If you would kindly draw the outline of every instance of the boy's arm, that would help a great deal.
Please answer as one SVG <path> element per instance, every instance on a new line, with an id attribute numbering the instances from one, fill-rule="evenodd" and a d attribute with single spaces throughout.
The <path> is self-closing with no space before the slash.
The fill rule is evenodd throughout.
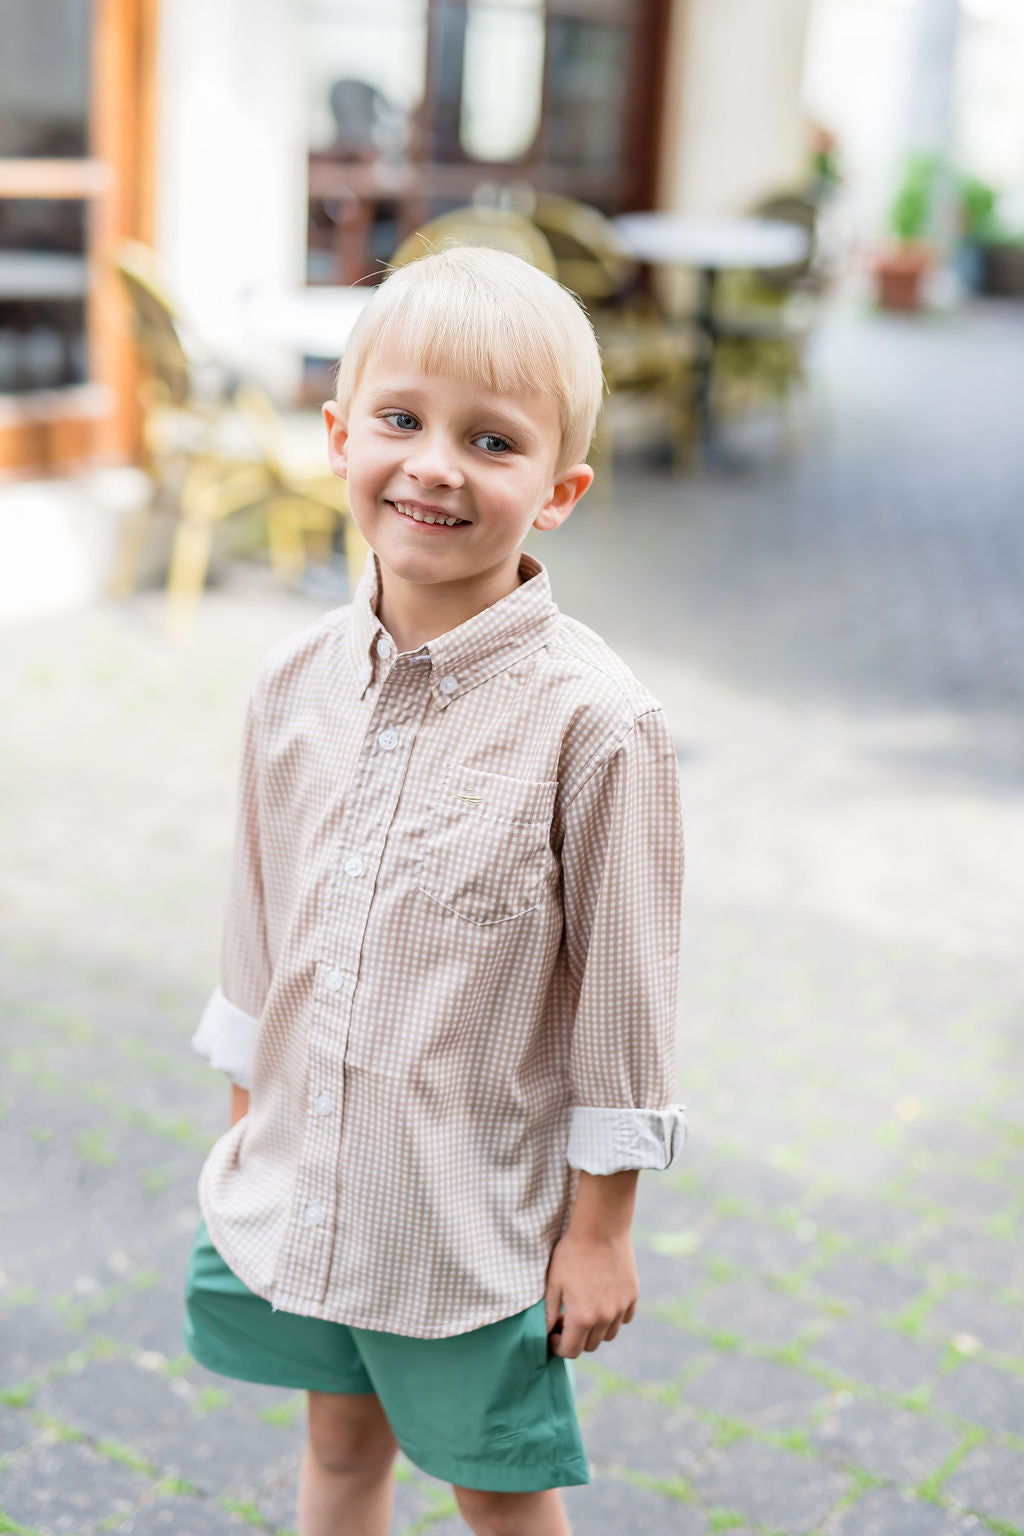
<path id="1" fill-rule="evenodd" d="M 233 1126 L 248 1113 L 249 1105 L 249 1091 L 232 1082 L 231 1089 L 229 1127 Z"/>
<path id="2" fill-rule="evenodd" d="M 226 1074 L 236 1088 L 247 1092 L 260 1015 L 269 985 L 271 971 L 265 924 L 259 824 L 259 718 L 255 696 L 249 706 L 245 726 L 238 792 L 237 822 L 231 878 L 222 943 L 221 985 L 211 994 L 192 1040 L 193 1048 L 213 1066 Z M 232 1095 L 232 1125 L 242 1100 Z"/>
<path id="3" fill-rule="evenodd" d="M 580 1174 L 577 1196 L 568 1228 L 552 1252 L 546 1287 L 546 1324 L 549 1335 L 558 1323 L 559 1330 L 551 1339 L 553 1353 L 575 1359 L 583 1350 L 592 1351 L 603 1341 L 613 1339 L 622 1324 L 632 1321 L 638 1295 L 638 1279 L 630 1235 L 638 1171 L 627 1170 L 609 1175 Z"/>
<path id="4" fill-rule="evenodd" d="M 564 1308 L 561 1332 L 551 1344 L 558 1354 L 573 1356 L 611 1337 L 633 1316 L 638 1283 L 629 1234 L 638 1169 L 669 1167 L 679 1159 L 687 1131 L 682 1107 L 674 1103 L 676 1002 L 683 853 L 675 746 L 661 710 L 655 709 L 637 719 L 633 728 L 606 754 L 567 807 L 562 852 L 567 946 L 571 979 L 577 998 L 569 1072 L 573 1104 L 566 1160 L 580 1173 L 577 1197 L 567 1229 L 551 1255 L 547 1289 L 549 1328 Z"/>

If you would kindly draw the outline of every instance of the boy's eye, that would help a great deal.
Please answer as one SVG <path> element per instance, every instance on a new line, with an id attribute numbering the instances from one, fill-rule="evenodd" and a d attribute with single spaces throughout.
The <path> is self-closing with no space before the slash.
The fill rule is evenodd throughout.
<path id="1" fill-rule="evenodd" d="M 508 440 L 497 434 L 488 433 L 480 436 L 476 441 L 490 454 L 505 454 L 512 451 L 512 447 Z"/>
<path id="2" fill-rule="evenodd" d="M 408 431 L 415 430 L 419 424 L 417 419 L 410 413 L 404 411 L 394 410 L 384 412 L 384 419 L 401 431 Z"/>

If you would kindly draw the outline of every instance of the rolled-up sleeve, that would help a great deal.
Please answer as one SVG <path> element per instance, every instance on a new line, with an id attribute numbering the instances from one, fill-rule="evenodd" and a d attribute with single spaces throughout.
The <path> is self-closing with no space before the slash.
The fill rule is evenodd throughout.
<path id="1" fill-rule="evenodd" d="M 632 727 L 600 761 L 566 809 L 562 855 L 566 932 L 570 977 L 577 1000 L 570 1061 L 572 1109 L 567 1155 L 570 1166 L 595 1174 L 672 1166 L 681 1154 L 687 1130 L 683 1107 L 673 1102 L 676 1010 L 683 855 L 677 764 L 673 740 L 661 710 L 654 710 L 637 718 Z"/>
<path id="2" fill-rule="evenodd" d="M 255 698 L 249 705 L 244 732 L 234 852 L 222 944 L 221 983 L 208 1000 L 191 1045 L 213 1067 L 226 1073 L 240 1088 L 250 1087 L 251 1066 L 262 1009 L 270 985 L 271 971 L 266 931 L 260 848 L 259 809 L 259 725 L 258 710 Z"/>

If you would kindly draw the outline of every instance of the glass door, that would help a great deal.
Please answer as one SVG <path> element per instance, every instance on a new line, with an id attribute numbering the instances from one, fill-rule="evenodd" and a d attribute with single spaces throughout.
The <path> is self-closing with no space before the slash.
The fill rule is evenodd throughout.
<path id="1" fill-rule="evenodd" d="M 64 467 L 129 452 L 136 428 L 130 343 L 111 259 L 119 241 L 130 234 L 147 234 L 149 211 L 138 192 L 151 179 L 141 173 L 149 150 L 148 121 L 155 0 L 5 0 L 0 51 L 0 470 L 31 471 Z"/>

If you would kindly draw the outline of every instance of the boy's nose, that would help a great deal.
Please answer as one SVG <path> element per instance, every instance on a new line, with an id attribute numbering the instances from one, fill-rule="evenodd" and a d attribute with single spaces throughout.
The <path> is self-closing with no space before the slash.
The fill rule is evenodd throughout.
<path id="1" fill-rule="evenodd" d="M 460 486 L 464 478 L 459 462 L 459 457 L 454 444 L 439 435 L 418 434 L 406 455 L 405 466 L 407 473 L 423 486 Z"/>

